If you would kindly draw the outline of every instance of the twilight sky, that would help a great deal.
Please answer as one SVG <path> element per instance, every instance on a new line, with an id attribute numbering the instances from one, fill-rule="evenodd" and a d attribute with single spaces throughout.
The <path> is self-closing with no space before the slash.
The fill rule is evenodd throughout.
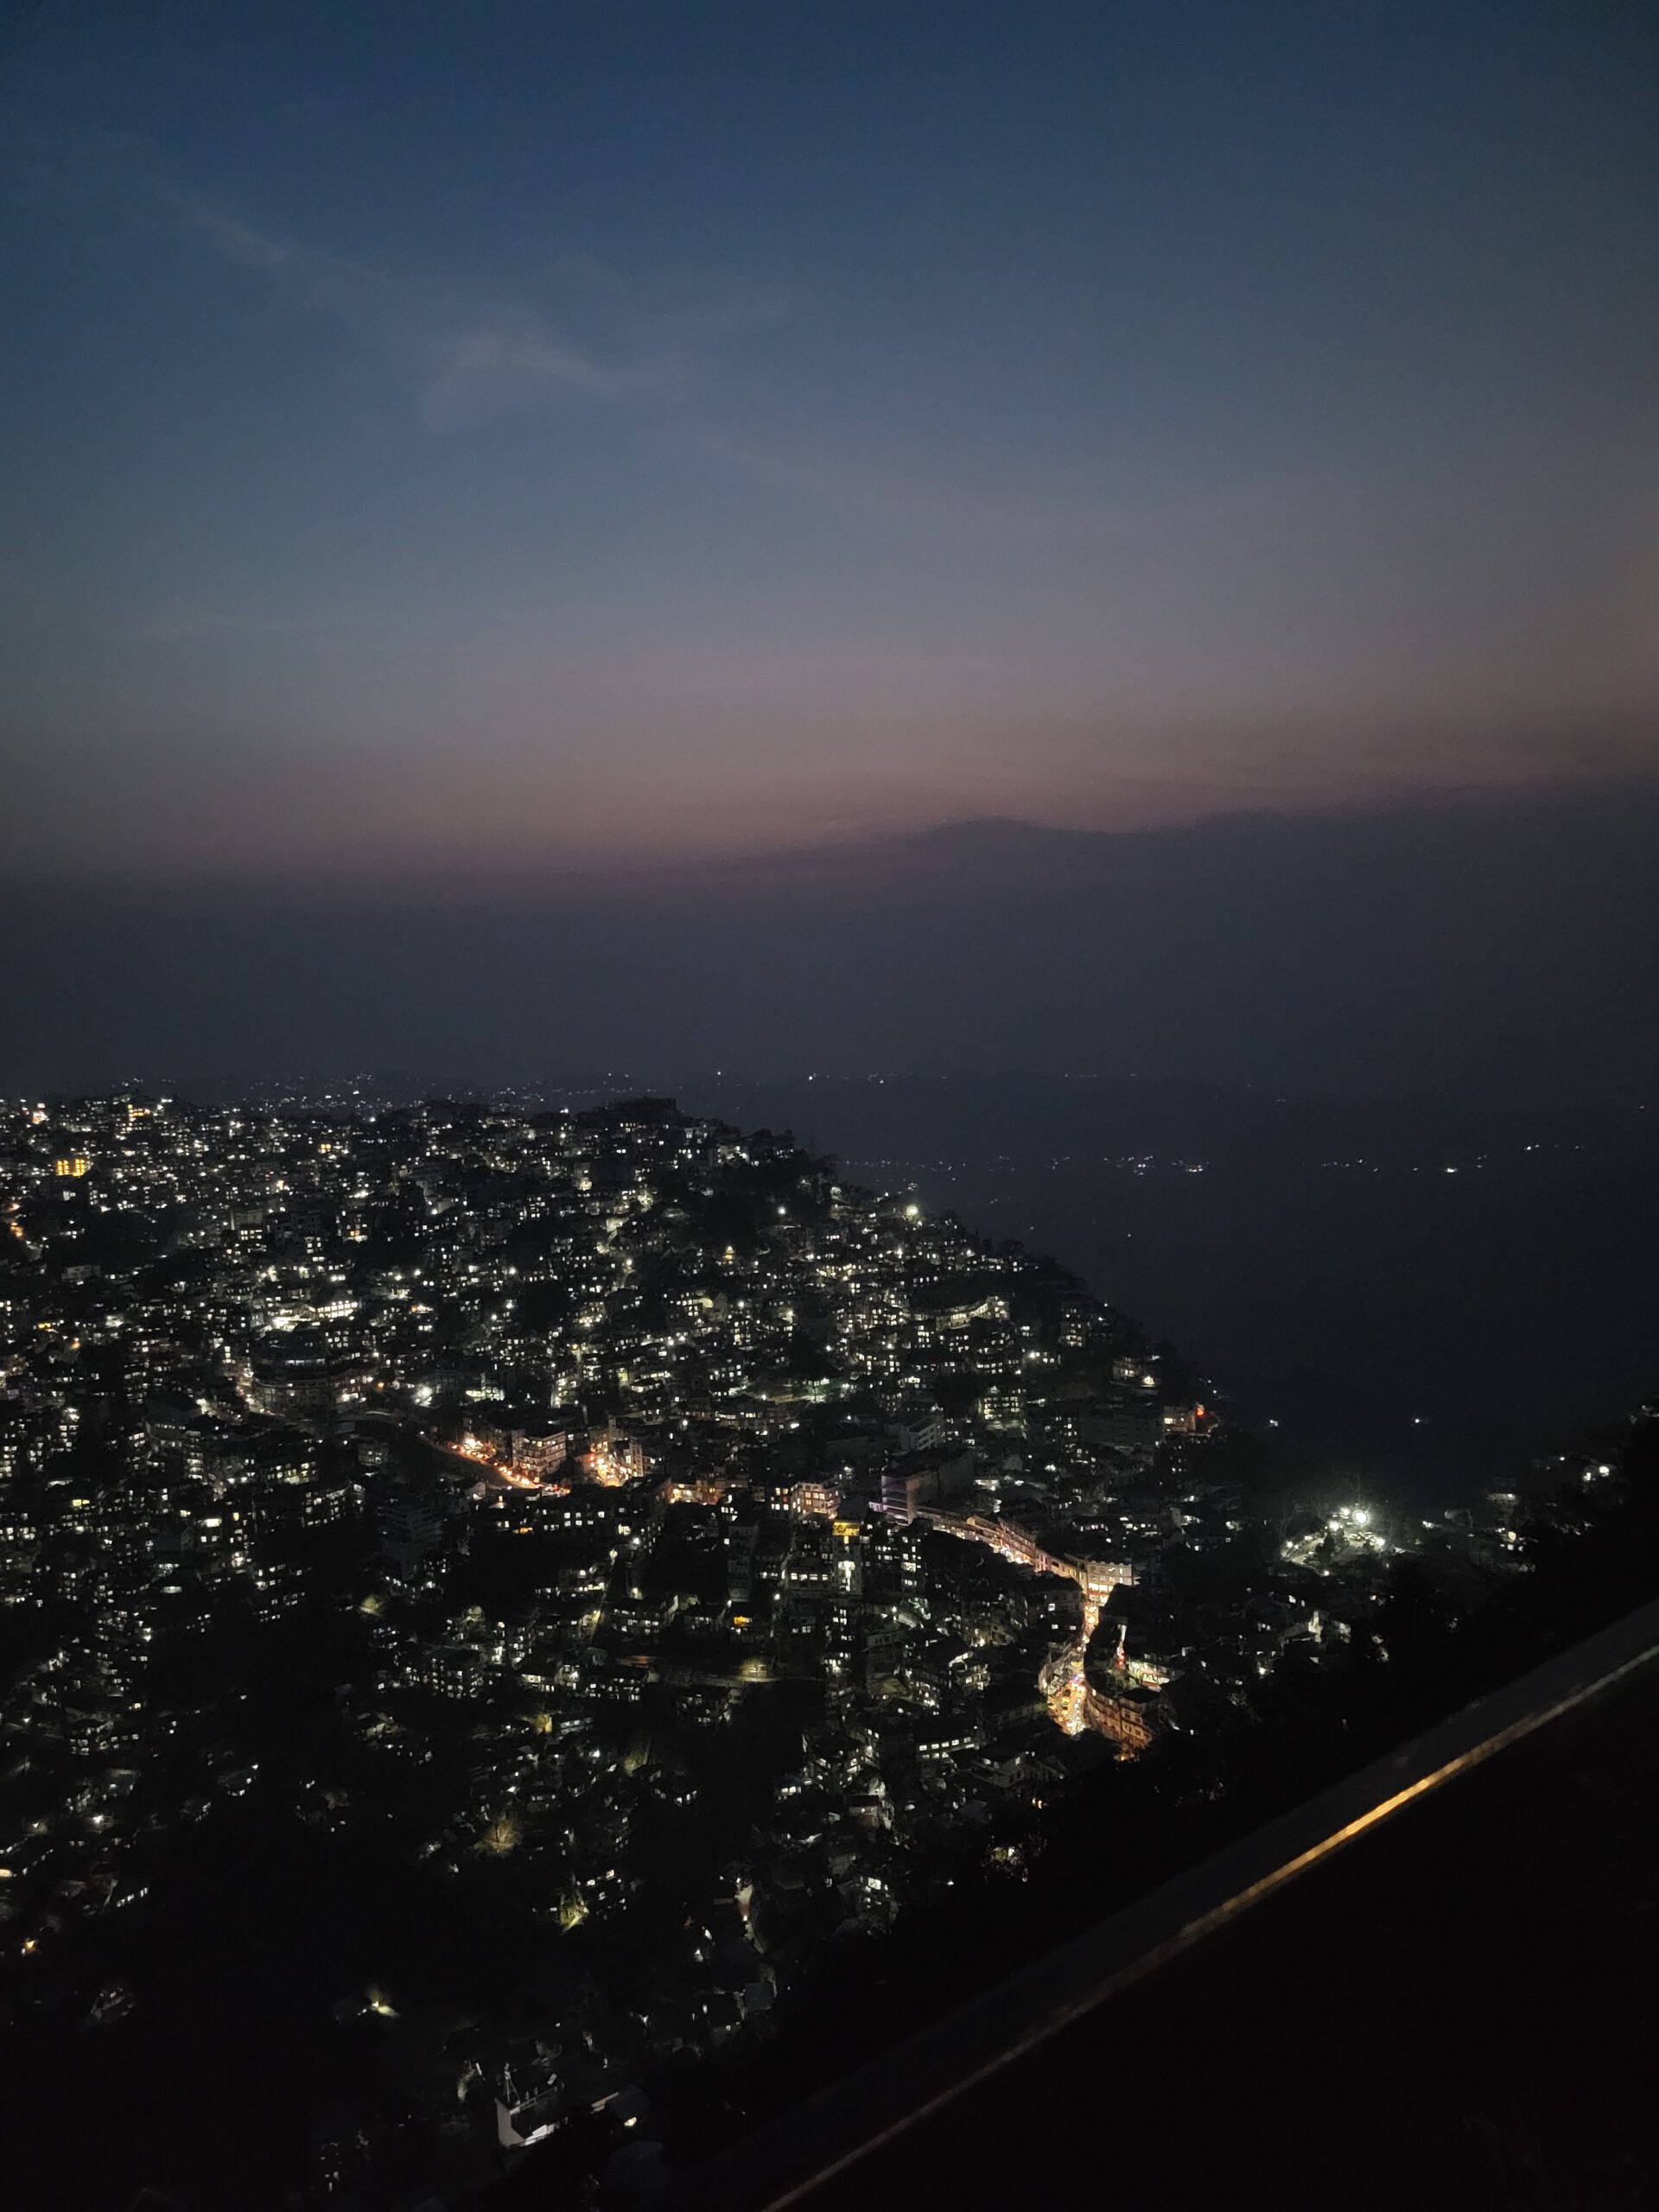
<path id="1" fill-rule="evenodd" d="M 485 880 L 846 840 L 982 815 L 1120 830 L 1248 808 L 1362 807 L 1402 795 L 1654 767 L 1659 687 L 1659 40 L 1648 11 L 1607 0 L 1318 0 L 634 4 L 636 0 L 143 6 L 15 6 L 3 40 L 0 521 L 0 870 L 17 883 Z"/>

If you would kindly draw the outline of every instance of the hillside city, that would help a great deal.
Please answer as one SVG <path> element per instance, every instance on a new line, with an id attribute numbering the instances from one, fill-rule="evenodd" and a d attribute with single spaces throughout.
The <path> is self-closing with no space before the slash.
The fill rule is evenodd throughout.
<path id="1" fill-rule="evenodd" d="M 406 2168 L 457 2199 L 580 2120 L 600 2188 L 623 2201 L 661 2177 L 652 2083 L 722 2048 L 765 2044 L 834 1957 L 964 1878 L 1027 1879 L 1058 1808 L 1103 1765 L 1155 1758 L 1366 1642 L 1402 1554 L 1454 1579 L 1522 1572 L 1527 1505 L 1514 1491 L 1408 1526 L 1357 1494 L 1295 1512 L 1265 1499 L 1244 1438 L 1205 1380 L 1051 1261 L 839 1178 L 785 1133 L 746 1133 L 651 1097 L 563 1111 L 483 1103 L 200 1107 L 134 1091 L 106 1099 L 0 1106 L 0 1999 L 10 2026 L 44 2024 L 134 2055 L 221 1976 L 257 1974 L 261 2018 L 225 2031 L 285 2081 L 246 2201 L 378 2204 Z M 204 2097 L 197 2150 L 209 2166 L 240 2124 Z M 251 1898 L 283 1941 L 242 1960 Z M 1592 1491 L 1617 1469 L 1589 1460 L 1554 1469 Z"/>

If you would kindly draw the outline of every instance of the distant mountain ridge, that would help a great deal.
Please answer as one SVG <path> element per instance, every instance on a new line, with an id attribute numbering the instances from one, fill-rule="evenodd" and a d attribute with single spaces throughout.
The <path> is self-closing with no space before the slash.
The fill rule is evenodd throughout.
<path id="1" fill-rule="evenodd" d="M 712 868 L 645 875 L 620 868 L 513 887 L 183 893 L 160 901 L 134 891 L 0 893 L 11 979 L 0 1042 L 0 1089 L 88 1089 L 207 1067 L 234 1089 L 284 1070 L 417 1065 L 458 1071 L 474 1090 L 537 1080 L 550 1065 L 939 1072 L 965 1067 L 1111 1071 L 1351 1098 L 1425 1094 L 1532 1109 L 1659 1105 L 1659 784 L 1631 782 L 1416 802 L 1358 814 L 1226 814 L 1185 828 L 1110 833 L 988 818 Z"/>

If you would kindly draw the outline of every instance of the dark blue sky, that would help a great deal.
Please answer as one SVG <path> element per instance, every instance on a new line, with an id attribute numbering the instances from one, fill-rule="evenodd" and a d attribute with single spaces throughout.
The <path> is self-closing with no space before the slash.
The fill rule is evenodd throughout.
<path id="1" fill-rule="evenodd" d="M 16 7 L 3 54 L 7 181 L 0 286 L 5 788 L 0 864 L 14 880 L 478 877 L 798 844 L 988 813 L 1106 829 L 1650 765 L 1659 682 L 1659 49 L 1646 11 L 1609 4 L 968 4 L 219 5 Z"/>

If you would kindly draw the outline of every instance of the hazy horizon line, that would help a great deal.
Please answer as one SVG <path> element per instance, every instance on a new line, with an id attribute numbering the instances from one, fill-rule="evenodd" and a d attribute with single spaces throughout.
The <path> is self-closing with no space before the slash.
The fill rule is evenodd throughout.
<path id="1" fill-rule="evenodd" d="M 368 855 L 348 868 L 315 867 L 251 874 L 247 869 L 64 872 L 27 874 L 0 866 L 0 897 L 19 902 L 53 898 L 243 900 L 324 898 L 359 903 L 537 903 L 569 886 L 621 881 L 659 887 L 729 884 L 806 866 L 816 873 L 839 861 L 858 868 L 918 850 L 938 857 L 956 839 L 1053 841 L 1072 849 L 1113 845 L 1145 849 L 1236 828 L 1397 822 L 1448 815 L 1510 813 L 1547 806 L 1659 799 L 1658 761 L 1653 767 L 1459 783 L 1313 800 L 1213 804 L 1168 821 L 1119 824 L 1046 820 L 1039 815 L 996 811 L 947 813 L 907 824 L 776 840 L 757 847 L 691 853 L 635 852 L 605 865 L 557 853 L 541 869 L 457 868 L 423 855 Z"/>

